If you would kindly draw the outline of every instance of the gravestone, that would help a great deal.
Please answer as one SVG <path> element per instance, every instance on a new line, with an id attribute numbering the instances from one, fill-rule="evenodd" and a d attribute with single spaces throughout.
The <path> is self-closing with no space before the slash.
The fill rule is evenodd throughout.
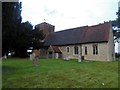
<path id="1" fill-rule="evenodd" d="M 35 53 L 31 53 L 33 54 L 30 54 L 30 60 L 34 60 L 35 58 Z"/>
<path id="2" fill-rule="evenodd" d="M 78 55 L 78 62 L 81 62 L 81 57 L 82 59 L 81 55 Z"/>

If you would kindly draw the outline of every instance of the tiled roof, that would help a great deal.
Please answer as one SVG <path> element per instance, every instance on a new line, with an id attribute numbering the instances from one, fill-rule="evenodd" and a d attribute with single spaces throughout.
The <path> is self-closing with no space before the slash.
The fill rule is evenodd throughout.
<path id="1" fill-rule="evenodd" d="M 49 35 L 45 41 L 45 46 L 54 45 L 66 45 L 79 44 L 88 43 L 103 42 L 107 42 L 109 39 L 109 32 L 111 28 L 112 30 L 111 23 L 109 22 L 105 22 L 105 23 L 92 26 L 87 26 L 74 28 L 61 31 L 59 31 Z"/>
<path id="2" fill-rule="evenodd" d="M 61 53 L 60 49 L 58 49 L 60 48 L 56 46 L 52 46 L 53 49 L 55 53 Z"/>

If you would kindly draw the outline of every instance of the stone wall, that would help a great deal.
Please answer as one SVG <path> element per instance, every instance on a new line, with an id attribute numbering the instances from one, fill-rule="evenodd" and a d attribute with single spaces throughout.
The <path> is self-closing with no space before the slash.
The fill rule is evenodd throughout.
<path id="1" fill-rule="evenodd" d="M 108 60 L 113 61 L 111 60 L 115 60 L 115 50 L 114 41 L 112 28 L 110 31 L 108 44 Z"/>
<path id="2" fill-rule="evenodd" d="M 99 61 L 97 60 L 103 61 L 107 61 L 108 59 L 108 55 L 107 57 L 108 53 L 108 45 L 107 44 L 109 43 L 92 43 L 90 44 L 83 44 L 82 47 L 82 54 L 84 57 L 84 59 L 89 60 L 96 60 Z M 98 54 L 96 55 L 97 54 L 93 54 L 93 45 L 97 45 L 98 47 Z M 87 48 L 87 55 L 85 55 L 85 45 Z"/>
<path id="3" fill-rule="evenodd" d="M 69 56 L 67 57 L 71 59 L 78 58 L 78 55 L 76 54 L 74 54 L 74 45 L 69 45 L 67 46 L 60 46 L 60 49 L 62 53 L 63 58 L 67 56 Z M 79 53 L 80 55 L 81 50 L 80 49 L 80 45 L 77 45 L 79 50 L 78 54 Z M 70 48 L 70 52 L 67 52 L 66 48 L 69 47 Z"/>
<path id="4" fill-rule="evenodd" d="M 91 43 L 87 44 L 77 45 L 79 49 L 79 52 L 77 53 L 80 53 L 75 55 L 74 52 L 74 47 L 75 45 L 61 46 L 60 47 L 61 52 L 62 50 L 62 54 L 63 58 L 67 56 L 71 59 L 77 59 L 79 54 L 83 54 L 81 55 L 84 56 L 85 61 L 86 60 L 91 60 L 104 61 L 108 61 L 113 60 L 112 56 L 111 51 L 114 51 L 113 48 L 110 47 L 114 47 L 112 46 L 114 45 L 110 44 L 111 42 L 108 43 L 106 42 L 102 43 Z M 98 47 L 98 54 L 96 55 L 93 54 L 93 45 L 97 45 Z M 68 53 L 66 49 L 67 49 L 68 46 L 70 48 L 70 52 Z M 85 55 L 85 47 L 87 47 L 87 55 Z"/>
<path id="5" fill-rule="evenodd" d="M 45 22 L 42 23 L 35 26 L 37 29 L 38 27 L 40 32 L 42 29 L 44 36 L 45 34 L 45 39 L 49 34 L 54 33 L 55 26 L 52 25 Z"/>

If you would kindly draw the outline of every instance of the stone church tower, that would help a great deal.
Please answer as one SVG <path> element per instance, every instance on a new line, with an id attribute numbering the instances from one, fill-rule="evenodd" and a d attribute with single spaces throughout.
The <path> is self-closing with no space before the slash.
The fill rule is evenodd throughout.
<path id="1" fill-rule="evenodd" d="M 41 23 L 35 26 L 35 28 L 36 28 L 40 31 L 42 31 L 45 37 L 44 38 L 41 42 L 43 42 L 44 44 L 46 37 L 47 39 L 47 36 L 54 33 L 55 26 L 52 25 L 48 23 L 44 22 L 42 23 Z M 41 48 L 41 57 L 45 58 L 46 56 L 47 50 L 46 52 L 47 47 L 43 47 L 45 48 Z"/>
<path id="2" fill-rule="evenodd" d="M 42 23 L 41 23 L 35 26 L 35 28 L 39 28 L 39 32 L 40 31 L 42 30 L 44 35 L 45 35 L 45 38 L 50 34 L 54 33 L 55 26 L 52 25 L 48 23 L 44 22 Z"/>

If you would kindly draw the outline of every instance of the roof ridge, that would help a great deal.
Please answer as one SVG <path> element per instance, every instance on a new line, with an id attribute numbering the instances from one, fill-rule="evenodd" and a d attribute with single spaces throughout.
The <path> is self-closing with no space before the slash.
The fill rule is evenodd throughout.
<path id="1" fill-rule="evenodd" d="M 105 23 L 100 23 L 95 25 L 87 26 L 89 27 L 93 27 L 103 25 L 110 24 L 112 22 L 103 22 Z"/>
<path id="2" fill-rule="evenodd" d="M 74 30 L 80 28 L 85 28 L 89 26 L 88 25 L 84 26 L 78 27 L 66 29 L 59 31 L 54 32 L 56 33 L 66 31 L 70 30 Z"/>
<path id="3" fill-rule="evenodd" d="M 89 25 L 77 27 L 66 29 L 60 31 L 56 31 L 55 33 L 60 32 L 71 30 L 73 30 L 79 28 L 87 28 L 99 26 L 111 23 L 112 22 L 103 22 L 105 23 L 100 23 L 95 25 L 87 26 Z"/>

